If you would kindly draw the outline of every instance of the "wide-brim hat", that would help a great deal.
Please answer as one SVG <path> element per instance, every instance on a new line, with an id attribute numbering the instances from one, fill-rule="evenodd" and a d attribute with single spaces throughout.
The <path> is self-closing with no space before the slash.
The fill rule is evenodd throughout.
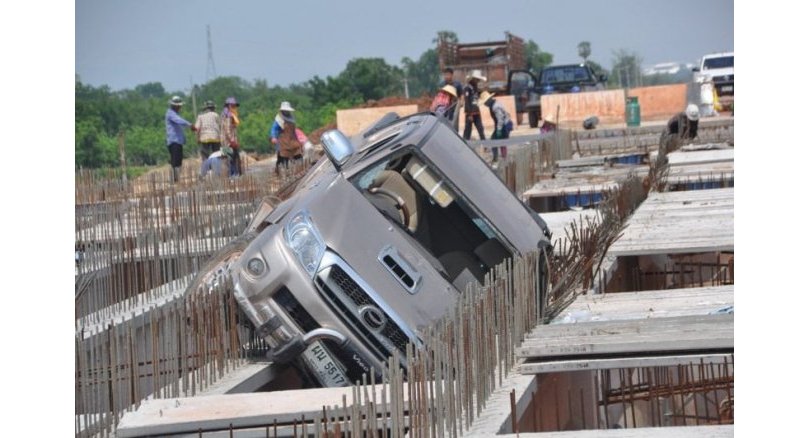
<path id="1" fill-rule="evenodd" d="M 475 69 L 468 75 L 468 79 L 473 79 L 471 78 L 477 79 L 481 81 L 486 81 L 487 79 L 481 72 L 479 69 Z"/>
<path id="2" fill-rule="evenodd" d="M 555 124 L 557 123 L 552 116 L 553 115 L 546 115 L 545 117 L 544 115 L 543 121 L 548 123 Z"/>
<path id="3" fill-rule="evenodd" d="M 483 104 L 485 104 L 491 99 L 495 97 L 496 96 L 488 91 L 484 91 L 480 96 L 479 98 L 479 102 Z"/>
<path id="4" fill-rule="evenodd" d="M 168 101 L 169 105 L 176 106 L 182 106 L 184 103 L 182 99 L 178 96 L 174 96 Z"/>
<path id="5" fill-rule="evenodd" d="M 216 109 L 215 108 L 215 103 L 211 100 L 205 101 L 204 108 Z"/>
<path id="6" fill-rule="evenodd" d="M 288 101 L 283 101 L 280 106 L 279 111 L 283 111 L 294 112 L 295 110 Z"/>
<path id="7" fill-rule="evenodd" d="M 457 98 L 457 92 L 455 86 L 449 84 L 444 86 L 441 90 L 449 94 L 455 98 Z"/>
<path id="8" fill-rule="evenodd" d="M 235 98 L 236 97 L 229 97 L 225 99 L 224 105 L 234 105 L 238 107 L 239 105 L 239 104 Z"/>

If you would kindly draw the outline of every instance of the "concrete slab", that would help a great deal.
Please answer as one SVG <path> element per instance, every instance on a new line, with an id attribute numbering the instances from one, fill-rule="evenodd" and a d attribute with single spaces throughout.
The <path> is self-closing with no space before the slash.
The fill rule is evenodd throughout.
<path id="1" fill-rule="evenodd" d="M 234 394 L 152 400 L 144 401 L 136 411 L 126 413 L 119 424 L 116 435 L 120 438 L 187 433 L 192 434 L 202 430 L 226 430 L 232 425 L 239 428 L 250 427 L 263 427 L 277 422 L 281 424 L 301 421 L 302 416 L 309 420 L 321 415 L 323 406 L 343 406 L 344 397 L 351 404 L 353 387 L 346 388 L 324 388 L 245 394 Z M 383 385 L 369 386 L 369 393 L 376 392 L 376 400 L 382 400 Z M 404 392 L 407 404 L 407 383 Z M 383 412 L 378 405 L 378 412 Z"/>
<path id="2" fill-rule="evenodd" d="M 693 253 L 717 251 L 734 251 L 734 188 L 660 193 L 652 193 L 638 208 L 629 219 L 621 237 L 609 248 L 608 254 L 616 256 Z"/>

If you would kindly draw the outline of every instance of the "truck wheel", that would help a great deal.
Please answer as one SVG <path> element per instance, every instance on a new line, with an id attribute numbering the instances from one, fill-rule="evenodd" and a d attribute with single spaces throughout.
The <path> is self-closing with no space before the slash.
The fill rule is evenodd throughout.
<path id="1" fill-rule="evenodd" d="M 251 241 L 259 234 L 252 231 L 241 235 L 231 241 L 211 256 L 206 263 L 202 266 L 189 285 L 186 290 L 186 295 L 196 293 L 205 294 L 225 280 L 232 263 L 239 258 Z"/>
<path id="2" fill-rule="evenodd" d="M 539 114 L 537 112 L 531 111 L 528 113 L 529 117 L 529 124 L 531 128 L 536 128 L 538 125 L 539 118 Z"/>

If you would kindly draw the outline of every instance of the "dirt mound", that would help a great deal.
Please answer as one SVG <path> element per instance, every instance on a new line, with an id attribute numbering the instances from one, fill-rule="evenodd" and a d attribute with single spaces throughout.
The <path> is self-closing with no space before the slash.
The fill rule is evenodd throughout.
<path id="1" fill-rule="evenodd" d="M 372 108 L 389 106 L 410 105 L 416 104 L 420 112 L 428 110 L 432 101 L 431 97 L 427 95 L 424 95 L 417 98 L 408 99 L 403 97 L 398 96 L 386 97 L 379 100 L 370 100 L 356 108 Z"/>

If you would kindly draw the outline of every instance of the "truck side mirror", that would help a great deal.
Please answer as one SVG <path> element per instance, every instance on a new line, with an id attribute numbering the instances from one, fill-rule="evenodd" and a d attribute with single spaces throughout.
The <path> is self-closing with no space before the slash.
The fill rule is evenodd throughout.
<path id="1" fill-rule="evenodd" d="M 699 72 L 699 68 L 698 67 L 694 67 L 690 70 L 693 72 Z"/>
<path id="2" fill-rule="evenodd" d="M 325 132 L 321 137 L 321 142 L 325 152 L 330 160 L 339 172 L 341 168 L 355 152 L 354 147 L 349 139 L 340 131 L 335 129 Z"/>

